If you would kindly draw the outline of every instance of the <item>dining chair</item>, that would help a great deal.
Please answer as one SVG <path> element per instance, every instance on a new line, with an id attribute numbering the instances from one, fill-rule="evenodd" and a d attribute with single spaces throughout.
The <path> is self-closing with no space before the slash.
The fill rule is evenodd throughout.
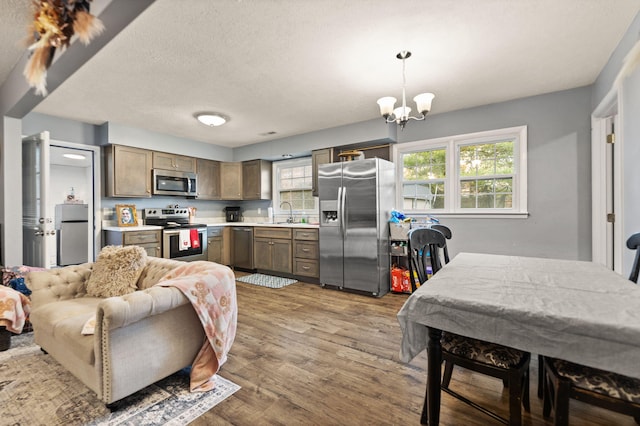
<path id="1" fill-rule="evenodd" d="M 442 354 L 442 359 L 445 365 L 445 375 L 441 379 L 441 389 L 452 396 L 503 423 L 515 426 L 522 424 L 521 406 L 530 412 L 529 397 L 529 370 L 530 354 L 519 350 L 443 331 L 441 340 Z M 449 388 L 454 365 L 500 379 L 505 383 L 509 390 L 509 419 L 507 420 L 463 395 Z M 446 247 L 446 237 L 442 232 L 432 228 L 415 228 L 408 233 L 409 265 L 409 273 L 413 291 L 422 284 L 427 286 L 428 276 L 425 269 L 427 265 L 431 266 L 434 276 L 439 270 L 441 265 L 439 252 Z M 425 394 L 425 408 L 427 402 Z"/>
<path id="2" fill-rule="evenodd" d="M 552 409 L 555 409 L 554 424 L 558 426 L 568 425 L 570 398 L 623 414 L 633 416 L 637 424 L 640 424 L 640 379 L 634 378 L 549 357 L 544 357 L 543 367 L 545 372 L 544 385 L 543 414 L 545 418 L 549 417 Z M 636 251 L 633 265 L 630 273 L 629 280 L 637 284 L 640 265 L 640 232 L 629 236 L 626 244 L 629 249 Z"/>
<path id="3" fill-rule="evenodd" d="M 439 224 L 433 224 L 429 226 L 431 227 L 429 228 L 434 229 L 442 233 L 446 240 L 450 240 L 452 237 L 452 232 L 449 227 Z M 443 255 L 445 263 L 445 264 L 449 262 L 450 260 L 447 246 L 446 243 L 443 249 Z"/>

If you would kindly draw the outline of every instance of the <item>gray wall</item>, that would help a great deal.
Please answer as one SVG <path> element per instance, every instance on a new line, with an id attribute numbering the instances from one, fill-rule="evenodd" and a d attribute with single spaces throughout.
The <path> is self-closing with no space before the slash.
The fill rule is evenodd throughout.
<path id="1" fill-rule="evenodd" d="M 233 149 L 158 133 L 112 123 L 108 123 L 98 126 L 66 119 L 59 118 L 37 113 L 30 113 L 22 121 L 22 129 L 25 136 L 48 130 L 52 139 L 90 145 L 118 144 L 203 158 L 224 161 L 233 161 Z"/>
<path id="2" fill-rule="evenodd" d="M 622 235 L 625 240 L 631 235 L 640 231 L 640 169 L 637 164 L 640 157 L 640 122 L 638 118 L 640 114 L 640 68 L 635 68 L 621 83 L 617 88 L 618 99 L 621 107 L 618 112 L 623 129 L 616 129 L 618 140 L 622 140 L 622 210 Z M 615 81 L 622 68 L 624 60 L 640 38 L 640 15 L 638 13 L 595 82 L 592 97 L 592 109 L 595 109 L 614 88 Z M 623 248 L 622 267 L 623 275 L 628 276 L 634 259 L 635 253 L 627 249 Z"/>
<path id="3" fill-rule="evenodd" d="M 89 125 L 32 114 L 24 120 L 23 129 L 29 135 L 48 128 L 53 139 L 92 144 L 103 144 L 106 132 L 109 142 L 226 161 L 260 158 L 276 158 L 296 147 L 297 151 L 366 141 L 368 137 L 387 141 L 397 138 L 400 143 L 522 125 L 528 125 L 528 205 L 530 216 L 525 219 L 457 219 L 441 217 L 442 223 L 452 226 L 454 237 L 450 244 L 452 255 L 462 251 L 497 253 L 589 260 L 591 256 L 590 117 L 591 87 L 575 89 L 448 113 L 432 115 L 422 122 L 410 122 L 405 129 L 394 134 L 396 129 L 387 125 L 380 119 L 240 148 L 233 150 L 113 124 L 98 126 L 98 136 L 93 136 Z M 212 216 L 219 216 L 225 203 L 179 199 L 155 199 L 139 201 L 140 207 L 164 205 L 174 201 L 182 205 L 193 205 Z M 103 199 L 104 208 L 127 200 Z M 254 205 L 245 205 L 251 210 Z"/>
<path id="4" fill-rule="evenodd" d="M 277 160 L 282 159 L 282 154 L 290 154 L 296 157 L 310 154 L 312 150 L 316 149 L 369 142 L 378 142 L 382 144 L 396 141 L 397 126 L 393 124 L 388 124 L 382 118 L 375 120 L 370 120 L 304 134 L 241 147 L 234 149 L 234 161 L 240 161 L 256 159 L 262 159 Z"/>
<path id="5" fill-rule="evenodd" d="M 594 86 L 592 97 L 592 111 L 596 108 L 612 88 L 614 82 L 622 66 L 625 57 L 638 40 L 640 32 L 640 12 L 634 19 L 606 64 L 600 73 L 593 86 Z"/>
<path id="6" fill-rule="evenodd" d="M 461 251 L 591 260 L 591 226 L 590 113 L 591 87 L 575 89 L 448 113 L 431 115 L 423 122 L 410 122 L 404 130 L 396 134 L 399 143 L 523 125 L 528 125 L 528 208 L 531 215 L 525 219 L 457 219 L 441 217 L 442 223 L 451 226 L 454 236 L 450 244 L 452 255 Z M 254 158 L 264 152 L 279 152 L 279 140 L 243 149 L 243 158 Z M 313 141 L 327 141 L 344 140 L 349 126 L 345 126 L 343 135 L 337 135 L 331 129 L 313 134 Z M 303 146 L 308 146 L 303 134 L 295 139 Z M 375 127 L 381 120 L 366 122 Z"/>
<path id="7" fill-rule="evenodd" d="M 634 73 L 623 82 L 621 89 L 623 130 L 622 128 L 623 143 L 622 148 L 624 152 L 622 156 L 623 178 L 622 186 L 623 196 L 623 224 L 622 233 L 624 240 L 635 233 L 640 232 L 640 169 L 639 165 L 640 155 L 640 115 L 640 69 L 636 69 Z M 623 273 L 628 276 L 632 266 L 635 253 L 625 247 L 623 254 Z"/>
<path id="8" fill-rule="evenodd" d="M 523 125 L 528 125 L 528 210 L 530 214 L 527 219 L 456 219 L 442 218 L 442 223 L 451 226 L 454 233 L 450 246 L 453 253 L 465 251 L 585 260 L 591 260 L 591 217 L 590 88 L 586 87 L 543 95 L 433 116 L 415 126 L 405 128 L 400 141 L 404 142 Z"/>

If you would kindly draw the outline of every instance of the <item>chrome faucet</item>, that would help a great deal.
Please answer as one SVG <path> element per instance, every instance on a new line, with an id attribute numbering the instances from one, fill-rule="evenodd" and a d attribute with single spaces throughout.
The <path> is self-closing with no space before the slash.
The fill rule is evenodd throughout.
<path id="1" fill-rule="evenodd" d="M 292 210 L 292 206 L 291 203 L 287 201 L 283 201 L 282 203 L 281 201 L 280 207 L 281 209 L 283 204 L 288 204 L 289 206 L 290 214 L 288 220 L 287 218 L 287 223 L 293 223 L 294 221 Z"/>

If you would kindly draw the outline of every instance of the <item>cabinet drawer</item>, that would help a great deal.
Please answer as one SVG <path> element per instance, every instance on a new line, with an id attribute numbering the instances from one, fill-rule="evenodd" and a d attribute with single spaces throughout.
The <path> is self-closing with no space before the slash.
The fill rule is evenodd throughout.
<path id="1" fill-rule="evenodd" d="M 294 240 L 294 257 L 298 258 L 311 259 L 317 260 L 319 258 L 318 242 L 309 242 Z"/>
<path id="2" fill-rule="evenodd" d="M 210 237 L 220 237 L 221 239 L 223 232 L 223 227 L 219 226 L 218 227 L 212 226 L 211 226 L 207 228 L 207 236 Z"/>
<path id="3" fill-rule="evenodd" d="M 293 231 L 294 239 L 299 240 L 318 241 L 318 230 L 316 229 L 294 229 Z"/>
<path id="4" fill-rule="evenodd" d="M 293 274 L 295 275 L 313 277 L 319 277 L 319 264 L 317 260 L 295 259 L 294 262 L 294 269 Z"/>
<path id="5" fill-rule="evenodd" d="M 161 231 L 159 230 L 157 231 L 134 231 L 124 232 L 123 239 L 123 244 L 126 245 L 145 244 L 143 243 L 161 242 Z"/>
<path id="6" fill-rule="evenodd" d="M 291 239 L 292 232 L 290 228 L 277 228 L 259 227 L 255 227 L 254 230 L 254 237 L 270 238 L 287 239 Z"/>

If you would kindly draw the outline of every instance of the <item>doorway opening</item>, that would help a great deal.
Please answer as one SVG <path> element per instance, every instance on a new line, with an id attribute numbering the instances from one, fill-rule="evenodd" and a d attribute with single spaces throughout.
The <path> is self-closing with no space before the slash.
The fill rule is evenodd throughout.
<path id="1" fill-rule="evenodd" d="M 94 261 L 101 242 L 100 204 L 100 148 L 91 146 L 60 141 L 50 140 L 48 131 L 23 139 L 23 264 L 48 268 Z"/>

